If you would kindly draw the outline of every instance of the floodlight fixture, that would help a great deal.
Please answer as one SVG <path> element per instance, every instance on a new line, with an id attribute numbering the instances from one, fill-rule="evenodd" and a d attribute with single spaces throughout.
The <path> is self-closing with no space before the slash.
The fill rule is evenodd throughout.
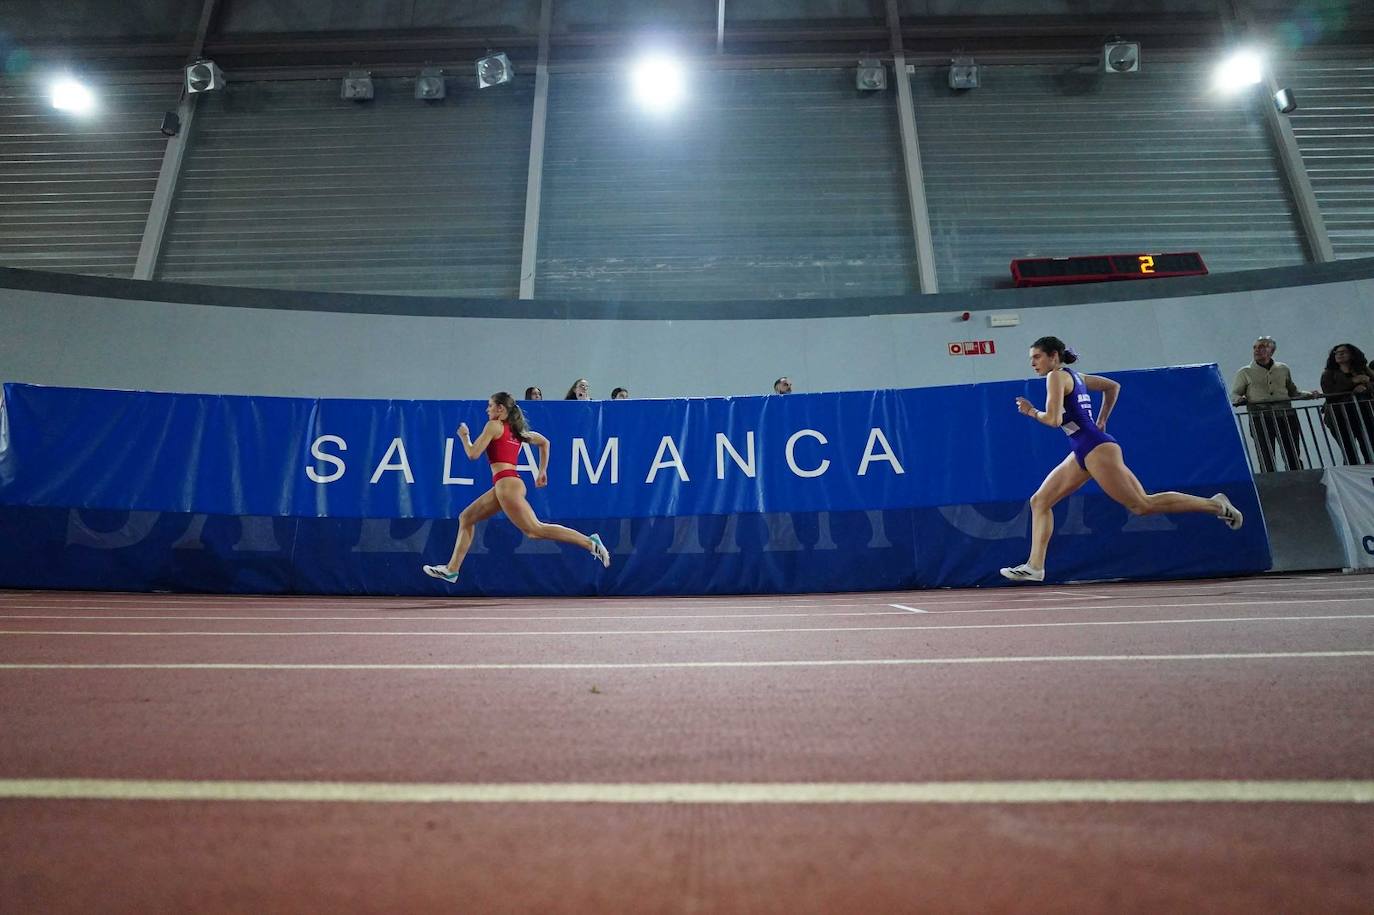
<path id="1" fill-rule="evenodd" d="M 1296 98 L 1291 89 L 1287 88 L 1279 88 L 1273 95 L 1274 104 L 1278 112 L 1283 114 L 1287 114 L 1297 109 L 1297 103 Z"/>
<path id="2" fill-rule="evenodd" d="M 686 95 L 686 79 L 684 69 L 678 60 L 665 54 L 651 54 L 637 60 L 631 69 L 630 78 L 633 96 L 642 107 L 655 112 L 664 112 L 674 109 Z"/>
<path id="3" fill-rule="evenodd" d="M 513 67 L 506 53 L 495 53 L 476 60 L 475 70 L 479 89 L 512 82 L 514 74 Z"/>
<path id="4" fill-rule="evenodd" d="M 1220 64 L 1215 72 L 1215 86 L 1223 92 L 1235 92 L 1263 81 L 1263 61 L 1259 54 L 1252 50 L 1241 50 L 1234 53 Z"/>
<path id="5" fill-rule="evenodd" d="M 197 94 L 222 89 L 227 82 L 221 69 L 211 60 L 201 59 L 184 68 L 184 81 L 185 89 L 188 94 Z"/>
<path id="6" fill-rule="evenodd" d="M 344 100 L 359 101 L 366 101 L 374 98 L 374 87 L 370 72 L 365 70 L 352 70 L 341 80 L 340 98 Z"/>
<path id="7" fill-rule="evenodd" d="M 446 97 L 446 85 L 442 70 L 438 68 L 425 68 L 420 73 L 416 80 L 414 91 L 414 97 L 419 100 L 432 101 L 441 100 Z"/>
<path id="8" fill-rule="evenodd" d="M 1113 40 L 1103 45 L 1103 67 L 1105 72 L 1119 74 L 1139 72 L 1140 68 L 1140 45 L 1136 42 L 1128 42 Z"/>
<path id="9" fill-rule="evenodd" d="M 54 109 L 74 114 L 87 114 L 95 108 L 95 97 L 93 92 L 84 84 L 72 77 L 61 77 L 53 83 L 50 89 L 50 101 Z"/>
<path id="10" fill-rule="evenodd" d="M 881 60 L 870 58 L 859 59 L 856 71 L 856 89 L 865 92 L 885 90 L 887 85 L 886 74 L 886 69 Z"/>
<path id="11" fill-rule="evenodd" d="M 954 57 L 951 62 L 948 78 L 949 88 L 957 90 L 968 90 L 978 88 L 979 84 L 979 68 L 972 57 Z"/>

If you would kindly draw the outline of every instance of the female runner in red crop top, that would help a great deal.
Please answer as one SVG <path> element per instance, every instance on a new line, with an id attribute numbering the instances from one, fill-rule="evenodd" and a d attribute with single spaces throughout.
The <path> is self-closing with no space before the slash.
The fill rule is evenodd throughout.
<path id="1" fill-rule="evenodd" d="M 422 568 L 426 574 L 452 583 L 457 580 L 460 567 L 471 545 L 476 524 L 502 511 L 528 538 L 555 540 L 576 545 L 588 550 L 604 566 L 609 567 L 610 555 L 597 534 L 585 535 L 564 526 L 540 522 L 526 499 L 526 486 L 516 470 L 522 442 L 530 442 L 540 449 L 539 466 L 535 482 L 536 487 L 546 487 L 550 449 L 547 438 L 529 429 L 521 410 L 509 393 L 499 392 L 490 397 L 487 407 L 488 421 L 476 441 L 470 441 L 466 423 L 458 425 L 457 433 L 468 458 L 475 461 L 485 450 L 493 473 L 493 487 L 460 512 L 458 536 L 448 565 L 427 565 Z"/>

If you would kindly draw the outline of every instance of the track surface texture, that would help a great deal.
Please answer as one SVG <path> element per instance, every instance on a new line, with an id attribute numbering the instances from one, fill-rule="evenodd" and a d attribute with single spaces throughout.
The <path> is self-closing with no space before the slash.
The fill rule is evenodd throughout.
<path id="1" fill-rule="evenodd" d="M 1371 911 L 1374 899 L 1374 578 L 1334 574 L 1225 580 L 836 595 L 590 600 L 261 597 L 3 591 L 0 604 L 0 912 L 38 912 L 1140 912 Z"/>

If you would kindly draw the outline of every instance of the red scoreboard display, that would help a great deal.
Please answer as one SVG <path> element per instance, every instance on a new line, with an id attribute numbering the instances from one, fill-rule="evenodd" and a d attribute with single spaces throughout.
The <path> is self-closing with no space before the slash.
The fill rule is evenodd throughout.
<path id="1" fill-rule="evenodd" d="M 1098 255 L 1090 256 L 1012 259 L 1010 267 L 1015 286 L 1022 287 L 1204 275 L 1209 273 L 1197 251 L 1181 253 Z"/>

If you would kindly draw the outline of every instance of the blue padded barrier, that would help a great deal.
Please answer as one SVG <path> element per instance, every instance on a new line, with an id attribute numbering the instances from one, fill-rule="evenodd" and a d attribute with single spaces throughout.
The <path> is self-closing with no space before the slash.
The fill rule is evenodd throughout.
<path id="1" fill-rule="evenodd" d="M 573 548 L 524 539 L 502 516 L 484 524 L 457 586 L 421 577 L 418 565 L 447 559 L 460 509 L 489 485 L 485 462 L 469 462 L 451 437 L 459 420 L 480 431 L 484 403 L 468 401 L 357 401 L 163 394 L 5 385 L 0 421 L 0 586 L 277 593 L 460 594 L 687 594 L 870 590 L 1003 584 L 996 569 L 1025 559 L 1029 529 L 1028 496 L 1068 449 L 1063 434 L 1020 417 L 1013 401 L 1021 393 L 1043 403 L 1044 382 L 1037 380 L 913 390 L 651 401 L 541 402 L 528 405 L 531 423 L 554 443 L 548 488 L 528 490 L 539 517 L 603 535 L 616 560 L 607 571 Z M 1224 490 L 1251 520 L 1235 534 L 1207 516 L 1132 517 L 1090 484 L 1059 507 L 1049 560 L 1050 580 L 1147 579 L 1244 574 L 1269 568 L 1269 546 L 1223 381 L 1214 365 L 1113 373 L 1125 388 L 1110 427 L 1147 490 L 1175 489 L 1205 495 Z"/>

